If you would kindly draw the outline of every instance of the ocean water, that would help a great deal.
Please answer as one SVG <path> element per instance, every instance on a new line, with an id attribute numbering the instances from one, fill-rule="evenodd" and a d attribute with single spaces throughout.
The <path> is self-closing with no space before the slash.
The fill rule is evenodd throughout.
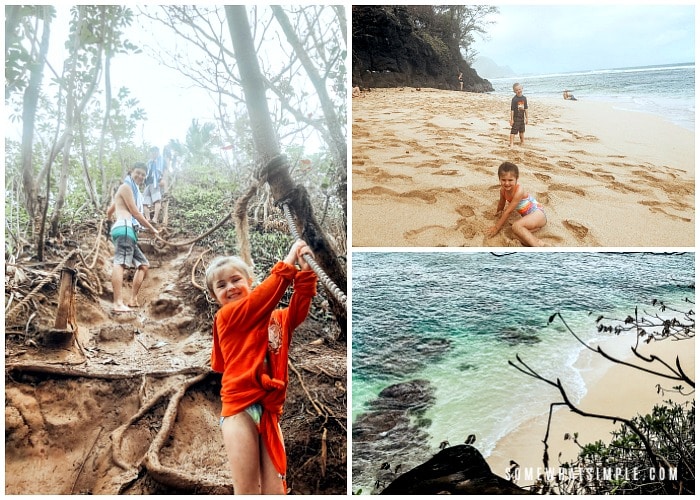
<path id="1" fill-rule="evenodd" d="M 601 70 L 581 72 L 491 79 L 495 94 L 513 95 L 512 86 L 516 81 L 523 85 L 523 94 L 534 101 L 539 97 L 562 97 L 563 90 L 567 89 L 584 105 L 586 100 L 594 100 L 612 102 L 618 109 L 651 113 L 662 117 L 680 126 L 694 131 L 695 115 L 695 63 L 682 64 Z"/>
<path id="2" fill-rule="evenodd" d="M 576 402 L 588 391 L 583 378 L 586 367 L 576 363 L 583 348 L 558 319 L 548 325 L 549 316 L 559 311 L 571 329 L 588 342 L 609 342 L 611 334 L 598 333 L 596 318 L 600 315 L 622 319 L 633 313 L 635 306 L 652 313 L 651 299 L 658 299 L 686 310 L 695 308 L 683 299 L 694 299 L 694 254 L 610 253 L 565 252 L 549 253 L 523 252 L 499 255 L 485 252 L 356 252 L 352 258 L 352 421 L 367 410 L 365 405 L 389 385 L 416 379 L 429 379 L 436 389 L 436 403 L 425 415 L 432 422 L 427 429 L 434 449 L 445 439 L 456 445 L 473 433 L 478 437 L 475 444 L 487 458 L 498 440 L 528 419 L 547 412 L 549 403 L 559 399 L 554 389 L 515 370 L 507 363 L 518 355 L 542 375 L 560 378 Z M 631 344 L 635 334 L 626 334 Z"/>

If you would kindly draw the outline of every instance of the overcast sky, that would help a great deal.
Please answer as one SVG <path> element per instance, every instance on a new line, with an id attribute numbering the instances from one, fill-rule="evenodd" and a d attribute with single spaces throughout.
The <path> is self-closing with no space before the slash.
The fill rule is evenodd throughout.
<path id="1" fill-rule="evenodd" d="M 193 118 L 201 124 L 214 121 L 215 105 L 210 96 L 176 71 L 161 65 L 153 59 L 149 51 L 138 54 L 118 54 L 112 59 L 111 78 L 113 94 L 115 97 L 120 87 L 127 87 L 131 92 L 130 97 L 138 99 L 140 107 L 147 112 L 147 120 L 140 122 L 135 134 L 135 142 L 163 148 L 172 138 L 185 142 L 186 134 Z M 48 58 L 50 63 L 56 71 L 60 71 L 63 61 L 68 56 L 64 46 L 69 33 L 70 5 L 55 5 L 58 17 L 52 22 L 50 48 Z M 158 25 L 152 26 L 148 30 L 143 29 L 136 18 L 125 38 L 141 47 L 148 46 L 154 49 L 154 28 L 161 38 L 174 38 L 172 34 Z M 5 136 L 15 140 L 21 140 L 21 126 L 7 122 L 6 116 Z M 186 56 L 186 44 L 179 43 L 178 48 L 182 56 Z M 44 75 L 44 84 L 47 85 L 52 74 L 47 70 Z M 101 93 L 97 98 L 104 102 L 104 97 Z M 137 11 L 136 6 L 131 9 Z"/>
<path id="2" fill-rule="evenodd" d="M 695 9 L 693 5 L 605 5 L 590 5 L 499 5 L 499 14 L 492 17 L 495 22 L 487 27 L 488 40 L 476 40 L 477 57 L 488 57 L 500 66 L 508 66 L 518 74 L 542 74 L 674 63 L 694 62 L 695 32 Z"/>

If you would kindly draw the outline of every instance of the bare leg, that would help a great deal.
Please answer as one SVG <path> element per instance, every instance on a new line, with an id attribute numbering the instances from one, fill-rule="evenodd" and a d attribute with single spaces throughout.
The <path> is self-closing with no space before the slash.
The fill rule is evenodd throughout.
<path id="1" fill-rule="evenodd" d="M 509 145 L 510 146 L 514 145 L 513 144 L 515 135 L 514 134 L 510 134 Z"/>
<path id="2" fill-rule="evenodd" d="M 135 272 L 132 284 L 132 291 L 131 298 L 128 305 L 131 307 L 138 307 L 138 294 L 141 286 L 145 278 L 147 272 L 148 266 L 140 266 Z"/>
<path id="3" fill-rule="evenodd" d="M 521 131 L 519 135 L 520 137 L 520 143 L 523 144 L 524 144 L 525 140 L 524 139 L 524 133 L 522 132 Z"/>
<path id="4" fill-rule="evenodd" d="M 228 417 L 224 420 L 222 427 L 223 439 L 231 470 L 235 494 L 261 494 L 260 440 L 257 429 L 251 417 L 245 411 L 236 415 Z"/>
<path id="5" fill-rule="evenodd" d="M 117 311 L 127 311 L 131 310 L 123 303 L 122 295 L 123 279 L 124 270 L 123 266 L 117 264 L 113 264 L 112 275 L 113 298 L 114 310 Z"/>
<path id="6" fill-rule="evenodd" d="M 545 226 L 546 222 L 546 217 L 541 210 L 535 210 L 535 211 L 523 217 L 512 225 L 513 232 L 516 236 L 525 246 L 536 247 L 546 246 L 542 241 L 534 236 L 532 232 Z"/>

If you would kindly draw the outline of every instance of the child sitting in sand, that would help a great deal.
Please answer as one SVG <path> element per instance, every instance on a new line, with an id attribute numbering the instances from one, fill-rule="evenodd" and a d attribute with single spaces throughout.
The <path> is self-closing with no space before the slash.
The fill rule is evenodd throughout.
<path id="1" fill-rule="evenodd" d="M 519 172 L 517 165 L 509 162 L 503 162 L 498 169 L 498 175 L 501 187 L 500 192 L 500 197 L 496 213 L 496 217 L 500 216 L 496 224 L 487 230 L 487 237 L 494 237 L 505 224 L 513 210 L 517 210 L 522 217 L 511 225 L 512 230 L 516 237 L 526 246 L 545 246 L 543 242 L 534 236 L 531 232 L 546 226 L 547 220 L 543 206 L 539 203 L 518 184 Z"/>

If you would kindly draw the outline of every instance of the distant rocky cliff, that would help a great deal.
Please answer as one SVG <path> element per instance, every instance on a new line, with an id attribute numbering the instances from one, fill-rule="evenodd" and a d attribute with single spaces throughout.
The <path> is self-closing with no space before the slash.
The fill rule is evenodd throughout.
<path id="1" fill-rule="evenodd" d="M 465 91 L 478 92 L 494 91 L 489 81 L 482 78 L 469 66 L 460 53 L 458 44 L 450 40 L 442 40 L 426 30 L 421 30 L 405 6 L 352 6 L 352 67 L 353 85 L 364 87 L 427 87 L 440 89 L 459 90 L 458 74 L 462 71 Z"/>

